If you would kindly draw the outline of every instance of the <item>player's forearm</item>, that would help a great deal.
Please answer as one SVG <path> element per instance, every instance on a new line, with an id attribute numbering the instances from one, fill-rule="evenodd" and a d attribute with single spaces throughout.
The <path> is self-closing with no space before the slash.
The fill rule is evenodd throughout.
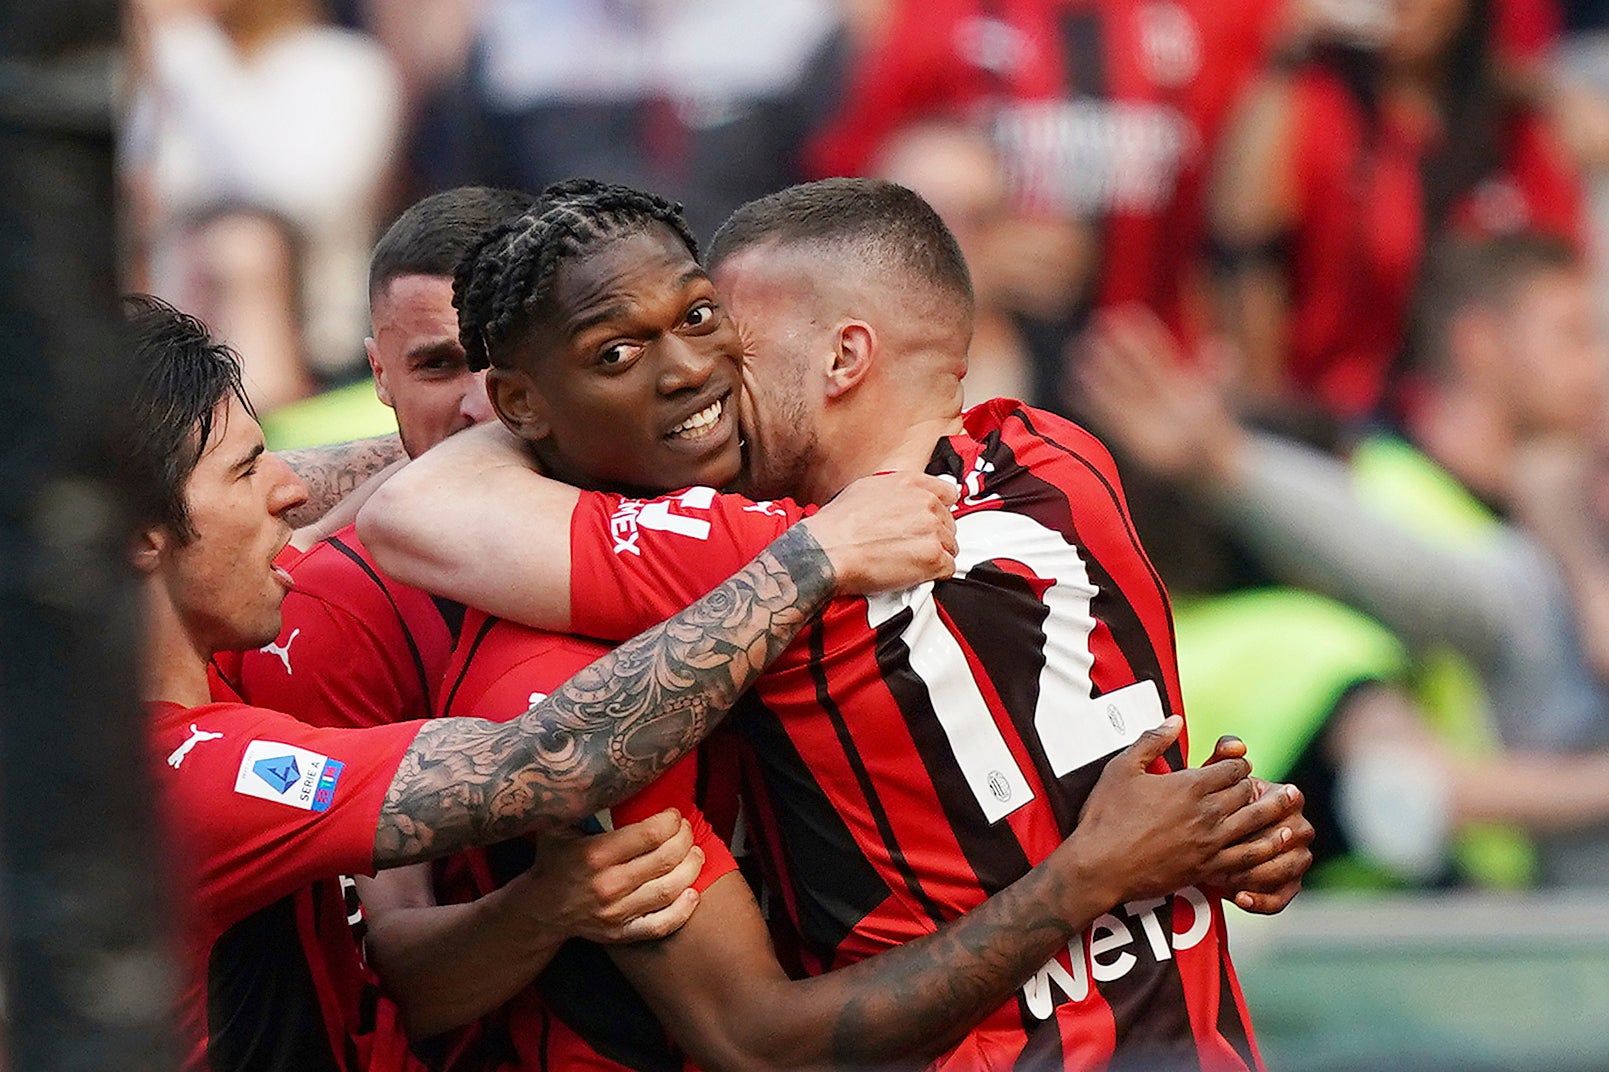
<path id="1" fill-rule="evenodd" d="M 386 991 L 402 1008 L 410 1037 L 419 1041 L 459 1027 L 502 1006 L 544 969 L 566 936 L 511 910 L 506 886 L 470 904 L 396 908 L 371 914 L 366 946 L 369 959 Z"/>
<path id="2" fill-rule="evenodd" d="M 831 1013 L 821 1040 L 824 1059 L 836 1066 L 855 1066 L 896 1060 L 926 1063 L 950 1048 L 986 1017 L 1011 999 L 1022 985 L 1120 899 L 1113 886 L 1080 863 L 1080 845 L 1072 839 L 1059 848 L 1056 855 L 977 908 L 927 936 L 846 968 L 807 981 L 823 992 L 813 998 Z"/>
<path id="3" fill-rule="evenodd" d="M 293 527 L 300 528 L 316 522 L 354 490 L 383 468 L 406 457 L 399 435 L 393 434 L 325 446 L 278 452 L 280 458 L 285 461 L 308 488 L 308 501 L 286 514 L 286 519 Z"/>
<path id="4" fill-rule="evenodd" d="M 737 575 L 684 611 L 591 664 L 521 717 L 503 724 L 476 719 L 440 719 L 425 724 L 402 761 L 382 806 L 375 844 L 376 867 L 391 867 L 509 838 L 534 829 L 576 822 L 645 788 L 694 748 L 718 723 L 739 696 L 832 596 L 835 569 L 825 553 L 803 525 L 795 525 Z"/>
<path id="5" fill-rule="evenodd" d="M 412 462 L 378 489 L 358 513 L 358 533 L 383 570 L 398 580 L 506 618 L 547 629 L 568 629 L 570 608 L 570 519 L 580 495 L 575 489 L 540 475 L 526 446 L 500 426 L 487 426 L 460 432 Z"/>
<path id="6" fill-rule="evenodd" d="M 1016 989 L 1109 908 L 1118 895 L 1079 865 L 1077 844 L 1069 843 L 1055 857 L 963 917 L 926 936 L 841 970 L 802 981 L 788 980 L 776 966 L 756 910 L 743 890 L 753 922 L 716 900 L 721 891 L 713 886 L 686 929 L 659 943 L 611 948 L 611 953 L 696 1062 L 710 1072 L 918 1066 L 936 1058 L 1012 997 Z M 705 926 L 724 911 L 713 939 Z"/>

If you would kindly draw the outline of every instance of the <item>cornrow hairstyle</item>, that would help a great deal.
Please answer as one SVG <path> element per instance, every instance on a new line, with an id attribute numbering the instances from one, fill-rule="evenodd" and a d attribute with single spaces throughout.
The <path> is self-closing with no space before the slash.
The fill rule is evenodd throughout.
<path id="1" fill-rule="evenodd" d="M 458 312 L 460 338 L 471 370 L 478 371 L 507 358 L 505 347 L 519 339 L 537 320 L 551 295 L 554 277 L 563 262 L 589 254 L 606 241 L 638 232 L 657 223 L 670 227 L 696 260 L 699 248 L 683 217 L 681 205 L 633 188 L 589 179 L 571 179 L 545 187 L 532 209 L 483 233 L 456 266 L 453 303 Z"/>
<path id="2" fill-rule="evenodd" d="M 227 345 L 214 341 L 204 323 L 157 298 L 137 293 L 122 299 L 137 376 L 131 407 L 130 437 L 122 464 L 133 496 L 139 524 L 167 526 L 182 543 L 194 537 L 185 500 L 184 485 L 212 438 L 217 405 L 232 396 L 239 400 L 249 414 L 256 416 L 245 391 L 239 357 Z"/>
<path id="3" fill-rule="evenodd" d="M 745 249 L 766 245 L 819 245 L 837 250 L 846 263 L 867 264 L 961 299 L 969 312 L 974 302 L 970 273 L 954 235 L 924 198 L 906 187 L 886 180 L 862 178 L 832 178 L 790 187 L 746 203 L 735 210 L 713 237 L 706 266 L 712 271 L 728 258 Z"/>
<path id="4" fill-rule="evenodd" d="M 370 298 L 394 280 L 404 275 L 451 276 L 460 259 L 486 229 L 534 208 L 537 199 L 521 191 L 480 186 L 462 186 L 429 195 L 402 211 L 374 247 L 370 261 L 369 288 Z"/>

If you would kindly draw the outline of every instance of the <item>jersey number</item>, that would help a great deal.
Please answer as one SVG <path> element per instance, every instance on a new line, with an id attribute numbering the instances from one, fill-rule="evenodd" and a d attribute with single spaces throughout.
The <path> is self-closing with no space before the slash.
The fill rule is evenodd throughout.
<path id="1" fill-rule="evenodd" d="M 1048 611 L 1043 626 L 1045 645 L 1033 725 L 1055 777 L 1060 777 L 1131 743 L 1144 731 L 1161 723 L 1164 715 L 1156 683 L 1146 680 L 1094 697 L 1090 636 L 1095 625 L 1090 608 L 1095 591 L 1082 558 L 1061 534 L 1022 514 L 990 509 L 958 518 L 957 580 L 982 563 L 1001 560 L 1017 562 L 1051 583 L 1043 598 Z M 989 823 L 995 823 L 1034 798 L 1034 791 L 997 725 L 958 640 L 938 611 L 931 584 L 907 592 L 868 599 L 868 620 L 874 628 L 908 607 L 913 616 L 901 634 L 908 651 L 911 670 L 921 679 L 956 762 Z"/>

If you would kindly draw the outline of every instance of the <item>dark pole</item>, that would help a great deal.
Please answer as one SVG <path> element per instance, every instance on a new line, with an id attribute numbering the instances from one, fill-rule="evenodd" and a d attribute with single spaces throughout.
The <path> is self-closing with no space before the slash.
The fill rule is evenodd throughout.
<path id="1" fill-rule="evenodd" d="M 176 1068 L 167 1024 L 173 977 L 161 935 L 155 841 L 135 677 L 137 597 L 126 567 L 126 517 L 114 474 L 116 417 L 131 374 L 118 349 L 112 123 L 119 20 L 114 0 L 9 0 L 0 6 L 0 863 L 0 955 L 4 975 L 10 1072 L 95 1072 Z"/>

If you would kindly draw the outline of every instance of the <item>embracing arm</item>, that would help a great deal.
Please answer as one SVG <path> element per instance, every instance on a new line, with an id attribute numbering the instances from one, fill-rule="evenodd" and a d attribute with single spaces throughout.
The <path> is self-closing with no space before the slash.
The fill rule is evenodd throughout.
<path id="1" fill-rule="evenodd" d="M 1174 718 L 1110 760 L 1079 819 L 1078 829 L 1050 857 L 1011 886 L 935 932 L 840 970 L 798 981 L 787 979 L 771 951 L 765 925 L 740 876 L 724 876 L 706 891 L 700 909 L 682 930 L 659 942 L 613 947 L 610 953 L 698 1064 L 713 1071 L 876 1066 L 892 1060 L 923 1062 L 940 1054 L 1001 1005 L 1033 974 L 1114 905 L 1266 865 L 1282 856 L 1300 872 L 1306 860 L 1291 859 L 1280 831 L 1302 820 L 1291 813 L 1296 797 L 1281 793 L 1255 794 L 1242 759 L 1226 757 L 1206 767 L 1164 775 L 1148 774 L 1147 767 L 1176 740 L 1182 723 Z"/>
<path id="2" fill-rule="evenodd" d="M 699 743 L 832 594 L 835 568 L 804 523 L 792 527 L 743 571 L 680 614 L 600 658 L 520 717 L 505 723 L 469 718 L 438 719 L 424 724 L 397 770 L 381 810 L 373 851 L 376 868 L 392 867 L 510 838 L 534 829 L 573 823 L 644 788 Z"/>
<path id="3" fill-rule="evenodd" d="M 578 490 L 542 475 L 525 443 L 496 422 L 453 435 L 393 475 L 367 501 L 358 514 L 359 536 L 386 574 L 406 583 L 525 624 L 561 631 L 570 628 L 570 517 L 579 499 Z"/>
<path id="4" fill-rule="evenodd" d="M 307 527 L 318 521 L 358 487 L 387 466 L 406 459 L 399 435 L 393 434 L 323 446 L 275 452 L 308 487 L 308 500 L 286 515 L 286 520 L 295 528 Z"/>

